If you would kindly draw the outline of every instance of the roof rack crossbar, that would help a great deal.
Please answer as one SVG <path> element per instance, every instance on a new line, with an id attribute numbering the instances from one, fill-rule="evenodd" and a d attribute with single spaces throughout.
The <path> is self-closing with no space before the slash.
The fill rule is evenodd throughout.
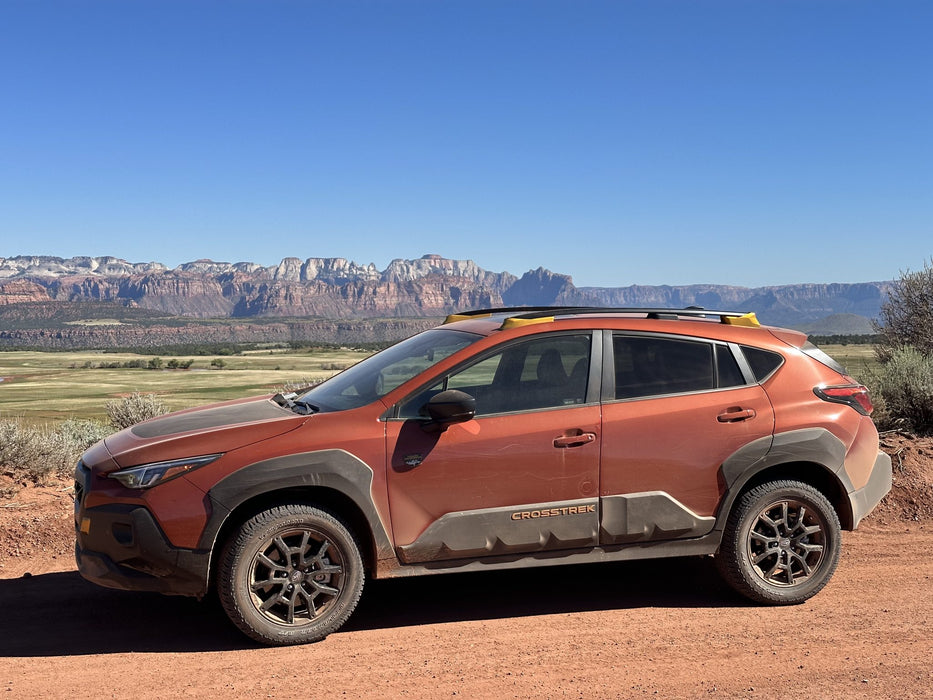
<path id="1" fill-rule="evenodd" d="M 736 325 L 758 325 L 757 319 L 753 319 L 753 315 L 748 312 L 719 310 L 711 310 L 696 306 L 684 308 L 649 307 L 604 307 L 582 306 L 527 306 L 523 307 L 502 307 L 472 310 L 448 316 L 452 320 L 459 320 L 467 318 L 505 314 L 516 320 L 529 321 L 551 317 L 557 315 L 563 316 L 613 313 L 644 314 L 647 318 L 668 319 L 675 317 L 697 318 L 718 317 L 721 323 L 730 323 L 733 318 L 740 321 L 749 320 L 748 324 L 743 322 Z"/>

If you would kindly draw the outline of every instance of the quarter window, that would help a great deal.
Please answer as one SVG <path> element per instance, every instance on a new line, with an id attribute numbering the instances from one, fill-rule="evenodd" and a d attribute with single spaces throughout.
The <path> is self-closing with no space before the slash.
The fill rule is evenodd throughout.
<path id="1" fill-rule="evenodd" d="M 782 364 L 783 359 L 780 354 L 760 349 L 747 346 L 742 346 L 742 350 L 748 362 L 757 381 L 761 382 L 765 379 Z"/>

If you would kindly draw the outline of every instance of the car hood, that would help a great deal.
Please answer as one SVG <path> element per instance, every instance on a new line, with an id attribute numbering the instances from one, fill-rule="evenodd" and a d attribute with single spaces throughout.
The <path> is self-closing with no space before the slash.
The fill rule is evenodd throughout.
<path id="1" fill-rule="evenodd" d="M 89 466 L 105 473 L 120 468 L 125 468 L 153 462 L 226 452 L 291 431 L 309 420 L 310 416 L 297 414 L 273 402 L 270 396 L 232 401 L 180 411 L 144 421 L 105 438 L 104 445 L 111 458 Z"/>

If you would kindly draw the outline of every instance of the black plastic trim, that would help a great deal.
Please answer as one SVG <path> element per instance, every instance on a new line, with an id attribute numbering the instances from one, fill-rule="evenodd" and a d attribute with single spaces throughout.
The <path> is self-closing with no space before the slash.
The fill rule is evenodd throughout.
<path id="1" fill-rule="evenodd" d="M 365 517 L 375 548 L 375 557 L 379 560 L 395 558 L 387 530 L 375 507 L 372 496 L 373 471 L 366 463 L 345 450 L 329 449 L 279 457 L 255 463 L 240 469 L 221 480 L 211 488 L 208 494 L 213 511 L 199 542 L 200 547 L 212 551 L 222 527 L 232 512 L 252 499 L 278 491 L 318 488 L 331 489 L 349 498 Z"/>
<path id="2" fill-rule="evenodd" d="M 79 571 L 84 578 L 101 586 L 125 590 L 146 591 L 201 597 L 206 593 L 210 552 L 205 550 L 191 550 L 172 546 L 150 512 L 143 506 L 120 504 L 110 504 L 80 511 L 78 525 L 88 517 L 91 525 L 87 533 L 77 530 L 75 556 Z"/>
<path id="3" fill-rule="evenodd" d="M 571 549 L 598 544 L 598 498 L 528 504 L 447 513 L 431 523 L 414 542 L 398 547 L 400 560 L 406 563 L 416 563 L 452 559 L 470 558 L 548 550 Z"/>

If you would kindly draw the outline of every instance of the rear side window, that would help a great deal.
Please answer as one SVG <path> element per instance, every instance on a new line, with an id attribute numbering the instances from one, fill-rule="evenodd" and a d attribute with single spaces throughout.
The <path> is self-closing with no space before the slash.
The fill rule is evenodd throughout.
<path id="1" fill-rule="evenodd" d="M 742 346 L 743 353 L 751 368 L 757 382 L 763 381 L 779 367 L 783 362 L 783 357 L 778 353 L 773 352 L 747 346 Z"/>
<path id="2" fill-rule="evenodd" d="M 613 340 L 616 384 L 615 398 L 623 399 L 715 389 L 715 371 L 712 345 L 708 343 L 652 337 L 614 336 Z"/>

